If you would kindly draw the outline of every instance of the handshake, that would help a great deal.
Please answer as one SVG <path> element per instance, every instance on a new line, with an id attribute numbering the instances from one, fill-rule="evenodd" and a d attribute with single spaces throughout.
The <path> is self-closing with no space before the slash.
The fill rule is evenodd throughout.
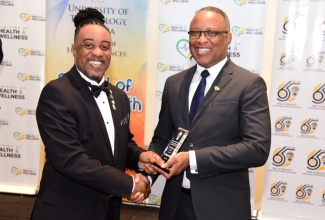
<path id="1" fill-rule="evenodd" d="M 158 155 L 154 152 L 150 151 L 147 151 L 140 154 L 139 160 L 139 164 L 141 168 L 146 174 L 151 175 L 156 175 L 157 172 L 163 175 L 166 179 L 170 179 L 172 176 L 182 174 L 189 165 L 189 152 L 180 152 L 174 155 L 166 162 Z M 139 173 L 133 176 L 134 182 L 134 188 L 130 198 L 130 201 L 138 204 L 142 203 L 144 199 L 148 198 L 151 192 L 150 184 L 147 176 Z"/>

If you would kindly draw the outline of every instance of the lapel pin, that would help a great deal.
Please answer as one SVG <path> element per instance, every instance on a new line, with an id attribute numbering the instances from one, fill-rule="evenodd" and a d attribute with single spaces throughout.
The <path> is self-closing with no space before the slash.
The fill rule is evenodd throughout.
<path id="1" fill-rule="evenodd" d="M 214 86 L 214 90 L 216 91 L 220 91 L 220 88 L 218 86 Z"/>

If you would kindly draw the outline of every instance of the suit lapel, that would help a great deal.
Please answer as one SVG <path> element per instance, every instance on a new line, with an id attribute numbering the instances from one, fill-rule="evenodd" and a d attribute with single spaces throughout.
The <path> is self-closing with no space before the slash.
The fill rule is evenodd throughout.
<path id="1" fill-rule="evenodd" d="M 232 78 L 233 68 L 233 63 L 228 59 L 227 63 L 223 67 L 211 86 L 203 100 L 192 122 L 192 124 L 194 124 L 196 120 L 208 105 L 222 90 Z"/>
<path id="2" fill-rule="evenodd" d="M 106 146 L 108 146 L 108 150 L 104 152 L 108 152 L 110 158 L 113 158 L 112 150 L 111 146 L 105 125 L 100 111 L 94 98 L 87 85 L 80 75 L 76 68 L 75 69 L 75 65 L 70 71 L 71 74 L 68 74 L 67 77 L 71 80 L 72 84 L 75 84 L 76 88 L 79 89 L 81 95 L 88 104 L 92 110 L 95 116 L 102 134 L 105 138 Z M 96 128 L 91 128 L 94 129 Z"/>
<path id="3" fill-rule="evenodd" d="M 185 75 L 180 88 L 180 101 L 181 105 L 180 106 L 184 122 L 185 122 L 186 128 L 188 128 L 190 127 L 189 116 L 189 106 L 188 99 L 190 85 L 194 74 L 197 67 L 196 66 L 191 67 Z"/>

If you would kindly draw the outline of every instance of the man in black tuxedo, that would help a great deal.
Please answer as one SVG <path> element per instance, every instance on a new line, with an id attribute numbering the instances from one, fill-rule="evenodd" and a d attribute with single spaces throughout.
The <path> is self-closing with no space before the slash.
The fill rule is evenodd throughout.
<path id="1" fill-rule="evenodd" d="M 265 83 L 262 78 L 234 64 L 227 55 L 227 48 L 231 42 L 232 38 L 228 16 L 220 9 L 213 7 L 207 7 L 199 10 L 191 21 L 189 35 L 189 45 L 190 51 L 197 64 L 190 68 L 168 78 L 165 83 L 159 120 L 149 149 L 154 151 L 160 155 L 178 127 L 188 129 L 189 133 L 179 152 L 161 167 L 169 169 L 169 174 L 160 169 L 155 168 L 167 178 L 162 197 L 159 220 L 251 220 L 249 175 L 248 168 L 262 166 L 266 161 L 269 154 L 271 138 L 271 132 L 269 110 Z M 200 104 L 192 105 L 198 100 L 203 100 Z"/>
<path id="2" fill-rule="evenodd" d="M 0 37 L 0 65 L 3 59 L 3 55 L 2 46 L 2 42 Z"/>
<path id="3" fill-rule="evenodd" d="M 46 158 L 39 191 L 31 219 L 48 220 L 78 219 L 79 220 L 99 219 L 119 220 L 122 197 L 127 198 L 136 203 L 140 203 L 150 195 L 150 189 L 148 179 L 140 174 L 137 174 L 133 177 L 125 173 L 126 167 L 139 172 L 139 166 L 149 162 L 152 157 L 157 156 L 152 152 L 147 152 L 135 143 L 129 127 L 130 121 L 130 104 L 127 96 L 123 91 L 109 83 L 104 82 L 103 76 L 110 63 L 111 55 L 111 35 L 104 23 L 104 16 L 95 9 L 88 8 L 80 10 L 74 19 L 75 27 L 75 35 L 72 47 L 75 64 L 64 76 L 48 83 L 42 91 L 36 111 L 36 116 L 40 134 L 45 146 Z M 104 84 L 102 90 L 97 86 Z"/>

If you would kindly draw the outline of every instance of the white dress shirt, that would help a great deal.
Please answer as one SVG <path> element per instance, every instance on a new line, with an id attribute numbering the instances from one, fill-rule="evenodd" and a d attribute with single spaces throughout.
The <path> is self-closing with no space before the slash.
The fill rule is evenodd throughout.
<path id="1" fill-rule="evenodd" d="M 227 57 L 222 60 L 222 61 L 215 65 L 207 69 L 197 64 L 197 68 L 195 73 L 194 73 L 192 81 L 190 85 L 188 100 L 189 105 L 188 107 L 190 112 L 190 108 L 193 97 L 196 90 L 200 82 L 202 77 L 201 76 L 202 71 L 207 70 L 208 70 L 210 75 L 206 78 L 206 85 L 204 95 L 206 95 L 219 73 L 227 61 Z M 198 173 L 197 168 L 197 164 L 195 152 L 194 150 L 189 150 L 189 154 L 190 170 L 192 174 L 196 174 Z M 184 170 L 184 175 L 183 182 L 182 186 L 185 188 L 190 188 L 190 182 L 188 178 L 186 177 L 186 173 Z"/>
<path id="2" fill-rule="evenodd" d="M 102 91 L 101 91 L 100 95 L 96 98 L 94 95 L 94 98 L 97 104 L 103 118 L 106 128 L 109 138 L 112 150 L 113 155 L 114 155 L 115 137 L 115 131 L 114 124 L 112 116 L 111 109 L 109 104 L 108 99 L 106 92 Z M 97 81 L 92 80 L 87 77 L 81 72 L 77 69 L 82 78 L 86 81 L 90 83 L 92 84 L 90 85 L 95 85 L 100 86 L 104 81 L 103 77 L 99 83 L 95 82 Z M 90 86 L 89 89 L 91 89 Z"/>

